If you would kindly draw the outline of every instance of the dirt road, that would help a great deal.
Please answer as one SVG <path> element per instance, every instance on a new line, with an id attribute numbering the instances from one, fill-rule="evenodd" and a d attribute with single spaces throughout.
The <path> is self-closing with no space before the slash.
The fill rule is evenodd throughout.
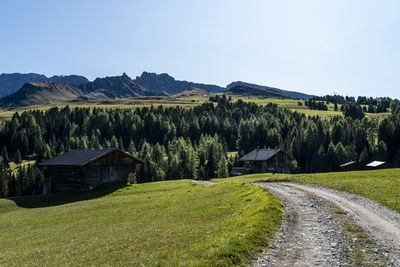
<path id="1" fill-rule="evenodd" d="M 205 185 L 212 185 L 217 183 L 215 182 L 204 180 L 192 180 L 192 182 Z"/>
<path id="2" fill-rule="evenodd" d="M 281 232 L 275 244 L 269 249 L 267 253 L 255 262 L 253 266 L 326 266 L 377 265 L 400 266 L 400 214 L 362 197 L 311 185 L 288 183 L 255 183 L 269 190 L 282 200 L 286 207 L 285 218 Z"/>

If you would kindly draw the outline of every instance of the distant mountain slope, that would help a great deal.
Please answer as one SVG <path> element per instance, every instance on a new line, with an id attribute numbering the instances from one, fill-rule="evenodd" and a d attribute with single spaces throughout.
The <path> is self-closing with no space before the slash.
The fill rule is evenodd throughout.
<path id="1" fill-rule="evenodd" d="M 292 98 L 309 99 L 311 95 L 295 92 L 288 91 L 276 88 L 241 82 L 234 82 L 230 84 L 225 88 L 215 85 L 176 80 L 168 74 L 160 74 L 143 72 L 141 76 L 136 77 L 134 80 L 124 73 L 123 75 L 103 78 L 97 78 L 93 82 L 89 82 L 85 77 L 76 75 L 62 76 L 53 76 L 48 78 L 44 75 L 32 73 L 28 74 L 0 74 L 0 97 L 9 94 L 9 95 L 0 99 L 0 106 L 4 107 L 39 104 L 69 100 L 79 99 L 84 100 L 94 100 L 116 98 L 123 98 L 147 96 L 161 96 L 165 95 L 186 96 L 196 96 L 219 92 L 223 92 L 233 94 L 283 98 Z M 21 85 L 20 90 L 14 89 L 24 81 L 28 81 Z"/>
<path id="2" fill-rule="evenodd" d="M 203 89 L 192 87 L 190 87 L 190 88 L 180 93 L 174 95 L 172 96 L 179 97 L 186 97 L 201 96 L 208 95 L 211 93 L 208 91 Z"/>
<path id="3" fill-rule="evenodd" d="M 174 78 L 169 75 L 164 73 L 162 74 L 143 72 L 141 76 L 137 76 L 134 82 L 153 92 L 157 94 L 162 94 L 171 95 L 179 93 L 184 91 L 192 87 L 202 89 L 211 92 L 220 92 L 226 89 L 225 88 L 215 85 L 206 84 L 175 80 Z"/>
<path id="4" fill-rule="evenodd" d="M 87 94 L 87 99 L 94 99 L 117 98 L 124 98 L 142 96 L 151 96 L 156 95 L 155 93 L 134 82 L 129 76 L 124 73 L 122 76 L 117 76 L 101 78 L 98 78 L 91 82 L 79 85 L 79 87 L 83 92 Z"/>
<path id="5" fill-rule="evenodd" d="M 223 92 L 226 94 L 230 94 L 246 96 L 257 96 L 271 98 L 292 98 L 287 95 L 283 93 L 273 89 L 261 89 L 248 86 L 244 86 L 238 85 L 233 87 Z"/>
<path id="6" fill-rule="evenodd" d="M 22 88 L 16 92 L 0 99 L 0 107 L 33 105 L 79 99 L 86 100 L 93 100 L 115 98 L 124 98 L 142 96 L 150 96 L 155 95 L 154 93 L 149 91 L 141 86 L 134 83 L 132 79 L 124 73 L 122 76 L 118 76 L 102 78 L 97 78 L 95 81 L 81 84 L 77 86 L 72 84 L 57 84 L 50 82 L 32 82 L 24 84 Z"/>
<path id="7" fill-rule="evenodd" d="M 85 95 L 79 88 L 74 85 L 62 84 L 56 84 L 49 82 L 31 82 L 23 85 L 21 89 L 14 93 L 0 99 L 0 106 L 4 107 L 13 106 L 20 106 L 33 105 L 70 100 L 79 99 L 79 97 Z"/>
<path id="8" fill-rule="evenodd" d="M 83 76 L 75 75 L 57 76 L 53 76 L 49 78 L 44 75 L 40 74 L 32 73 L 23 74 L 19 73 L 13 73 L 11 74 L 0 74 L 0 97 L 6 96 L 15 92 L 22 87 L 25 83 L 32 82 L 52 82 L 58 84 L 58 83 L 78 85 L 82 83 L 86 83 L 90 81 Z"/>
<path id="9" fill-rule="evenodd" d="M 308 99 L 312 97 L 314 95 L 310 95 L 299 92 L 283 90 L 278 88 L 271 87 L 248 83 L 240 81 L 236 81 L 238 82 L 232 82 L 231 84 L 227 85 L 227 89 L 229 89 L 239 85 L 240 86 L 246 86 L 254 88 L 262 89 L 267 90 L 274 90 L 282 93 L 290 97 L 290 98 L 299 99 Z"/>

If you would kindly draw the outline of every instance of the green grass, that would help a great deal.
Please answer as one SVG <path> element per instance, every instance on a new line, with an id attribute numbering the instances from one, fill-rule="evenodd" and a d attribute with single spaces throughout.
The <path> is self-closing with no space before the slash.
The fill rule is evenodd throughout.
<path id="1" fill-rule="evenodd" d="M 296 174 L 292 175 L 282 174 L 257 174 L 228 178 L 233 182 L 250 182 L 266 180 L 284 180 L 303 183 L 317 184 L 334 189 L 364 196 L 390 208 L 400 213 L 400 169 L 386 169 L 384 170 L 358 171 L 310 174 Z M 222 179 L 213 179 L 219 181 Z"/>
<path id="2" fill-rule="evenodd" d="M 13 115 L 16 111 L 20 113 L 27 110 L 36 109 L 45 111 L 53 107 L 57 107 L 61 108 L 68 105 L 72 108 L 79 107 L 87 107 L 92 108 L 96 107 L 101 108 L 110 108 L 133 109 L 139 107 L 159 106 L 172 107 L 178 106 L 188 108 L 203 104 L 203 103 L 208 102 L 209 96 L 181 96 L 177 97 L 169 96 L 159 96 L 155 97 L 141 97 L 121 99 L 96 100 L 90 101 L 85 101 L 81 100 L 30 106 L 10 108 L 11 109 L 0 110 L 0 121 L 8 120 L 12 118 Z M 328 111 L 311 110 L 304 104 L 304 100 L 282 99 L 236 96 L 233 95 L 231 100 L 236 101 L 240 99 L 246 102 L 252 102 L 261 105 L 266 105 L 270 103 L 277 104 L 279 107 L 302 113 L 308 116 L 319 116 L 322 118 L 328 119 L 337 116 L 343 116 L 342 111 L 334 111 L 334 106 L 332 103 L 328 104 Z M 390 113 L 366 113 L 366 116 L 381 119 L 390 115 Z M 298 102 L 302 102 L 302 106 L 298 106 Z"/>
<path id="3" fill-rule="evenodd" d="M 126 109 L 134 109 L 140 107 L 160 106 L 171 107 L 179 106 L 188 108 L 196 106 L 208 101 L 208 97 L 199 96 L 187 97 L 176 97 L 162 96 L 160 97 L 143 97 L 120 99 L 97 100 L 89 101 L 85 101 L 81 100 L 77 101 L 67 101 L 63 102 L 29 106 L 9 108 L 9 109 L 0 110 L 0 121 L 8 120 L 11 119 L 14 113 L 17 112 L 21 113 L 28 110 L 40 110 L 45 111 L 51 108 L 56 107 L 62 108 L 68 105 L 72 108 L 79 107 L 99 108 Z"/>
<path id="4" fill-rule="evenodd" d="M 187 180 L 182 180 L 125 186 L 120 188 L 108 186 L 90 192 L 60 193 L 44 196 L 24 197 L 9 199 L 0 199 L 0 266 L 39 265 L 137 265 L 184 266 L 245 265 L 262 248 L 268 246 L 280 224 L 282 207 L 278 199 L 266 190 L 247 183 L 226 180 L 216 185 L 199 185 Z"/>

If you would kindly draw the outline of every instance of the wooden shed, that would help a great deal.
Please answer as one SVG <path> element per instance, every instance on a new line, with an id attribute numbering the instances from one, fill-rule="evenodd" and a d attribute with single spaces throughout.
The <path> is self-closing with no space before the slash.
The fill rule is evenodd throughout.
<path id="1" fill-rule="evenodd" d="M 39 164 L 44 168 L 45 179 L 43 189 L 43 194 L 54 192 L 76 190 L 89 190 L 94 188 L 105 182 L 114 182 L 119 181 L 126 182 L 130 174 L 135 175 L 136 164 L 144 162 L 116 148 L 109 148 L 107 149 L 88 150 L 78 149 L 69 151 L 54 158 Z"/>
<path id="2" fill-rule="evenodd" d="M 372 162 L 367 164 L 366 167 L 366 168 L 370 170 L 377 169 L 383 169 L 392 168 L 391 164 L 387 163 L 388 162 L 378 161 L 374 161 Z"/>
<path id="3" fill-rule="evenodd" d="M 255 149 L 241 158 L 240 159 L 241 162 L 244 162 L 244 167 L 251 172 L 255 172 L 258 173 L 263 172 L 267 172 L 290 173 L 290 163 L 291 157 L 280 149 Z"/>
<path id="4" fill-rule="evenodd" d="M 355 161 L 351 161 L 340 165 L 341 172 L 342 171 L 350 171 L 361 170 L 362 168 L 359 162 Z"/>

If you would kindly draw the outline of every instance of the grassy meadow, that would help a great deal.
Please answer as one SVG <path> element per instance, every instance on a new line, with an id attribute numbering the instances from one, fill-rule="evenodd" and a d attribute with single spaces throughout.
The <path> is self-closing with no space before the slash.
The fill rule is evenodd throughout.
<path id="1" fill-rule="evenodd" d="M 188 108 L 203 104 L 208 101 L 209 96 L 200 96 L 169 96 L 143 97 L 120 99 L 97 100 L 89 101 L 85 101 L 81 100 L 30 106 L 12 108 L 0 110 L 0 121 L 11 119 L 11 118 L 16 111 L 20 113 L 27 110 L 32 110 L 36 109 L 45 111 L 53 107 L 57 107 L 61 108 L 68 105 L 72 108 L 79 107 L 117 108 L 126 109 L 134 109 L 140 107 L 160 106 L 169 107 L 181 106 L 182 107 Z M 305 114 L 307 116 L 319 116 L 328 119 L 337 116 L 342 116 L 342 111 L 334 111 L 334 105 L 330 103 L 327 111 L 313 110 L 308 109 L 308 107 L 304 105 L 304 100 L 284 99 L 265 98 L 237 96 L 232 96 L 233 101 L 242 100 L 245 102 L 252 102 L 261 105 L 266 105 L 270 103 L 278 104 L 278 107 L 287 109 Z M 389 113 L 366 113 L 366 116 L 381 119 L 391 114 Z M 302 103 L 301 106 L 297 103 Z"/>
<path id="2" fill-rule="evenodd" d="M 259 181 L 286 181 L 315 184 L 334 189 L 360 195 L 373 200 L 400 213 L 400 169 L 386 169 L 382 170 L 358 171 L 343 172 L 304 174 L 295 174 L 291 175 L 285 174 L 255 174 L 235 177 L 226 179 L 231 182 L 244 183 Z M 224 179 L 214 179 L 215 181 L 227 181 Z"/>
<path id="3" fill-rule="evenodd" d="M 266 190 L 248 183 L 231 182 L 227 179 L 223 183 L 214 185 L 200 185 L 187 180 L 170 181 L 123 186 L 109 185 L 90 192 L 59 193 L 42 196 L 23 197 L 0 200 L 0 266 L 37 265 L 41 266 L 56 265 L 133 265 L 183 266 L 246 265 L 263 248 L 269 245 L 280 224 L 282 209 L 280 201 Z"/>

